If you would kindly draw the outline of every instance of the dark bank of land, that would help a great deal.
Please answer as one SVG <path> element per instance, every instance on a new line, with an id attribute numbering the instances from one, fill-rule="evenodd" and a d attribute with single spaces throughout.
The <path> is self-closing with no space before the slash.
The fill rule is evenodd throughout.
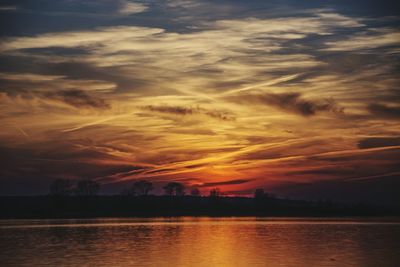
<path id="1" fill-rule="evenodd" d="M 115 196 L 9 196 L 0 197 L 0 218 L 4 219 L 19 218 L 84 218 L 107 217 L 144 217 L 167 216 L 291 216 L 314 216 L 318 217 L 329 216 L 400 216 L 400 208 L 376 206 L 365 204 L 342 204 L 326 201 L 306 201 L 271 198 L 222 197 L 178 196 L 129 196 L 117 195 Z"/>

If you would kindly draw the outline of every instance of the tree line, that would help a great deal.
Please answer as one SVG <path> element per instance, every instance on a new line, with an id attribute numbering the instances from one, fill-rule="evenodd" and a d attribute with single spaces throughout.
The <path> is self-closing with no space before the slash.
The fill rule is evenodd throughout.
<path id="1" fill-rule="evenodd" d="M 50 185 L 49 192 L 51 196 L 70 196 L 74 195 L 79 196 L 95 196 L 99 194 L 101 185 L 97 181 L 88 179 L 81 180 L 74 184 L 70 179 L 57 179 Z M 137 180 L 129 187 L 121 192 L 122 195 L 143 197 L 151 195 L 151 193 L 155 188 L 152 182 L 144 180 Z M 177 182 L 170 182 L 162 187 L 165 196 L 174 196 L 178 197 L 187 195 L 187 189 L 184 184 Z M 254 191 L 254 198 L 260 198 L 271 197 L 263 189 L 259 188 Z M 214 188 L 209 191 L 209 197 L 219 197 L 223 195 L 222 191 L 218 188 Z M 197 187 L 189 189 L 189 195 L 195 197 L 201 197 L 201 192 Z"/>

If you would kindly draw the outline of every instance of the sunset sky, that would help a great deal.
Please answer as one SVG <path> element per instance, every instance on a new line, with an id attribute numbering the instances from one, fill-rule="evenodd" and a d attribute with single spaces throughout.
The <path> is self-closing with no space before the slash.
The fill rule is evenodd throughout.
<path id="1" fill-rule="evenodd" d="M 188 188 L 197 187 L 205 194 L 214 186 L 231 195 L 248 195 L 260 187 L 279 195 L 304 198 L 371 199 L 390 201 L 400 192 L 400 30 L 400 4 L 395 1 L 356 0 L 352 1 L 238 0 L 145 0 L 141 1 L 71 0 L 0 0 L 0 195 L 43 194 L 54 179 L 94 179 L 103 184 L 103 193 L 117 193 L 137 179 L 147 179 L 159 187 L 169 181 L 183 182 Z"/>

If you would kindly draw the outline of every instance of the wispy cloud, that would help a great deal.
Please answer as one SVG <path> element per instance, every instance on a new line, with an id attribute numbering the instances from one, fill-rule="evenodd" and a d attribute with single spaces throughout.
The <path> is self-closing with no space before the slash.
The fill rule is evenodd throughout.
<path id="1" fill-rule="evenodd" d="M 276 107 L 283 110 L 304 116 L 311 116 L 315 115 L 320 112 L 331 112 L 339 114 L 343 113 L 344 109 L 336 104 L 336 102 L 332 99 L 312 100 L 304 98 L 300 93 L 272 93 L 256 91 L 239 94 L 235 96 L 229 96 L 228 99 L 238 103 L 249 104 L 264 105 L 269 106 Z"/>
<path id="2" fill-rule="evenodd" d="M 130 15 L 138 13 L 141 13 L 147 10 L 147 6 L 141 3 L 125 1 L 123 1 L 119 10 L 119 13 L 123 15 Z"/>
<path id="3" fill-rule="evenodd" d="M 197 106 L 199 107 L 194 107 L 172 106 L 166 106 L 168 105 L 161 106 L 148 105 L 141 108 L 147 110 L 154 112 L 164 113 L 184 116 L 187 115 L 197 115 L 195 114 L 205 115 L 214 118 L 222 120 L 233 120 L 235 119 L 234 115 L 230 112 L 226 112 L 215 110 L 210 110 Z"/>
<path id="4" fill-rule="evenodd" d="M 233 185 L 237 185 L 247 183 L 253 180 L 249 179 L 238 179 L 236 180 L 221 181 L 215 182 L 209 182 L 198 185 L 198 187 L 213 187 L 218 186 Z"/>
<path id="5" fill-rule="evenodd" d="M 45 93 L 45 96 L 49 98 L 59 100 L 78 108 L 87 108 L 87 107 L 99 109 L 110 109 L 110 104 L 106 100 L 98 96 L 92 95 L 84 91 L 74 89 L 76 90 L 67 90 L 52 92 Z"/>
<path id="6" fill-rule="evenodd" d="M 8 6 L 0 6 L 0 11 L 14 11 L 18 10 L 18 6 L 14 6 L 10 5 Z"/>
<path id="7" fill-rule="evenodd" d="M 348 37 L 347 39 L 334 41 L 326 43 L 327 47 L 325 50 L 330 51 L 348 51 L 364 53 L 371 49 L 384 48 L 391 48 L 389 51 L 393 53 L 398 53 L 400 52 L 398 48 L 400 44 L 400 34 L 398 30 L 399 29 L 387 28 L 379 29 L 370 29 L 367 31 L 361 32 L 354 35 Z"/>

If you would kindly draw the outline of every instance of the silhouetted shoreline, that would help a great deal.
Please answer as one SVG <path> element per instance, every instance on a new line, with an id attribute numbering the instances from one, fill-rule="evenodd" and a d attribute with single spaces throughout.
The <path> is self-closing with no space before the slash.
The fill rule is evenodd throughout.
<path id="1" fill-rule="evenodd" d="M 365 216 L 400 216 L 400 210 L 396 207 L 386 207 L 363 204 L 341 204 L 328 201 L 308 201 L 273 198 L 223 197 L 165 196 L 126 196 L 117 195 L 113 196 L 0 196 L 0 219 L 7 219 L 66 218 L 126 217 L 153 217 L 186 216 L 214 216 L 218 217 L 235 216 L 255 216 L 320 217 Z"/>

